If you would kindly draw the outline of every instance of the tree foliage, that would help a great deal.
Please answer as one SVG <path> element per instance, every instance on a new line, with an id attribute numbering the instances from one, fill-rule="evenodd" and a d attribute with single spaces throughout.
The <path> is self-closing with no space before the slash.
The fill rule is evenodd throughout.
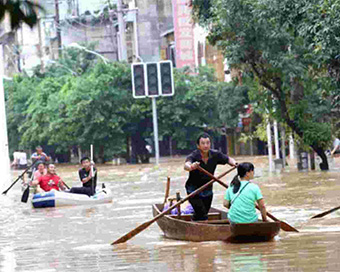
<path id="1" fill-rule="evenodd" d="M 6 91 L 9 134 L 11 150 L 21 147 L 32 148 L 37 145 L 50 145 L 54 147 L 57 153 L 66 153 L 72 147 L 77 146 L 86 150 L 90 144 L 94 144 L 97 153 L 103 159 L 110 159 L 114 156 L 128 156 L 129 148 L 127 141 L 131 143 L 133 160 L 147 161 L 146 139 L 153 139 L 152 113 L 150 99 L 133 99 L 132 93 L 130 64 L 115 62 L 105 64 L 97 59 L 91 59 L 86 52 L 77 52 L 72 47 L 63 51 L 63 58 L 58 61 L 47 66 L 43 75 L 37 68 L 35 75 L 31 77 L 21 75 L 15 77 L 13 81 L 6 84 Z M 160 139 L 170 137 L 177 142 L 176 149 L 191 149 L 198 133 L 208 128 L 213 130 L 222 126 L 234 126 L 234 118 L 238 119 L 238 112 L 247 99 L 247 92 L 245 88 L 235 87 L 231 84 L 217 82 L 213 69 L 206 67 L 201 67 L 196 75 L 187 74 L 187 69 L 175 70 L 175 95 L 171 97 L 158 97 L 157 103 L 159 130 Z M 226 103 L 221 103 L 220 97 L 230 98 Z"/>
<path id="2" fill-rule="evenodd" d="M 332 98 L 339 94 L 339 71 L 340 67 L 338 46 L 340 38 L 339 26 L 337 22 L 340 18 L 340 2 L 335 0 L 326 1 L 322 0 L 303 1 L 293 0 L 230 0 L 226 1 L 222 0 L 192 0 L 194 16 L 210 31 L 209 40 L 223 49 L 231 66 L 240 69 L 257 81 L 262 88 L 258 88 L 258 94 L 267 98 L 266 106 L 271 105 L 267 110 L 272 111 L 275 119 L 287 123 L 300 138 L 314 149 L 323 159 L 324 167 L 328 168 L 325 155 L 322 149 L 331 141 L 331 110 L 335 105 Z M 202 2 L 208 2 L 209 10 L 202 10 Z M 323 125 L 317 125 L 320 121 Z M 312 133 L 318 130 L 320 133 Z M 319 137 L 321 133 L 324 137 Z"/>

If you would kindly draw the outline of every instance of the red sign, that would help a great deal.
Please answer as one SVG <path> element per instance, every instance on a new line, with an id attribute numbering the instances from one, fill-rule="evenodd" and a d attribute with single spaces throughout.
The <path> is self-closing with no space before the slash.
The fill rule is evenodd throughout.
<path id="1" fill-rule="evenodd" d="M 188 66 L 193 69 L 195 68 L 195 58 L 194 35 L 194 26 L 193 21 L 191 15 L 192 11 L 190 6 L 188 6 L 187 0 L 173 0 L 173 13 L 175 41 L 176 53 L 176 67 L 181 68 L 185 66 Z"/>

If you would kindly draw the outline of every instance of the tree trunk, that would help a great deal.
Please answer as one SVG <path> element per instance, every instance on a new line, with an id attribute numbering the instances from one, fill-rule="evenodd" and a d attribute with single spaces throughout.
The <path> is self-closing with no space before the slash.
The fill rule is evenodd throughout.
<path id="1" fill-rule="evenodd" d="M 274 85 L 272 85 L 268 82 L 264 78 L 255 63 L 251 63 L 252 68 L 261 81 L 261 85 L 263 86 L 272 92 L 276 99 L 278 99 L 280 105 L 281 115 L 282 118 L 287 124 L 299 137 L 303 139 L 303 131 L 299 125 L 295 120 L 295 117 L 290 118 L 285 98 L 282 94 L 283 92 L 281 88 L 282 83 L 280 78 L 277 78 Z M 304 96 L 304 85 L 300 82 L 298 78 L 292 78 L 291 81 L 292 88 L 291 95 L 291 99 L 293 104 L 299 103 Z M 321 170 L 329 170 L 327 158 L 324 152 L 323 148 L 316 145 L 311 145 L 314 151 L 319 155 L 322 160 L 320 167 Z"/>
<path id="2" fill-rule="evenodd" d="M 315 155 L 314 151 L 311 151 L 310 154 L 310 160 L 311 170 L 315 170 Z"/>
<path id="3" fill-rule="evenodd" d="M 81 147 L 82 146 L 78 145 L 78 153 L 79 161 L 80 163 L 82 156 L 82 152 Z"/>
<path id="4" fill-rule="evenodd" d="M 126 136 L 126 158 L 125 158 L 127 163 L 130 163 L 131 162 L 130 151 L 131 146 L 130 143 L 130 136 Z"/>
<path id="5" fill-rule="evenodd" d="M 319 155 L 322 160 L 322 161 L 319 166 L 320 166 L 321 171 L 322 170 L 329 170 L 328 160 L 326 155 L 322 147 L 319 147 L 315 145 L 310 146 L 312 147 L 315 152 Z"/>
<path id="6" fill-rule="evenodd" d="M 149 163 L 150 154 L 146 148 L 146 143 L 144 139 L 140 134 L 141 133 L 137 132 L 133 135 L 132 134 L 131 140 L 132 150 L 131 163 L 139 163 L 139 161 L 142 163 Z"/>
<path id="7" fill-rule="evenodd" d="M 173 137 L 169 136 L 169 149 L 170 157 L 172 158 L 173 157 L 172 144 L 172 138 Z"/>
<path id="8" fill-rule="evenodd" d="M 102 145 L 100 145 L 98 159 L 100 163 L 105 163 L 104 152 L 104 146 Z"/>

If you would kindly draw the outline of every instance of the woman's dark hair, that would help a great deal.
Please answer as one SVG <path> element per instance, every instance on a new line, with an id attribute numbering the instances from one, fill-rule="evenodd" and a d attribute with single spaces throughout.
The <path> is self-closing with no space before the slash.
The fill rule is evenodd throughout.
<path id="1" fill-rule="evenodd" d="M 42 161 L 38 161 L 36 164 L 37 168 L 41 163 L 44 167 L 46 166 L 44 162 Z"/>
<path id="2" fill-rule="evenodd" d="M 240 163 L 237 168 L 237 170 L 238 174 L 234 177 L 230 185 L 233 186 L 233 193 L 235 194 L 237 193 L 239 189 L 241 184 L 239 178 L 239 177 L 242 178 L 246 175 L 247 172 L 254 171 L 254 166 L 252 163 L 246 162 L 244 163 Z"/>
<path id="3" fill-rule="evenodd" d="M 90 158 L 86 156 L 81 158 L 81 163 L 86 160 L 89 160 L 90 162 Z"/>
<path id="4" fill-rule="evenodd" d="M 201 137 L 202 138 L 208 138 L 210 141 L 211 143 L 211 139 L 209 134 L 205 133 L 202 134 L 201 133 L 197 139 L 197 142 L 196 140 L 197 145 L 199 145 Z"/>

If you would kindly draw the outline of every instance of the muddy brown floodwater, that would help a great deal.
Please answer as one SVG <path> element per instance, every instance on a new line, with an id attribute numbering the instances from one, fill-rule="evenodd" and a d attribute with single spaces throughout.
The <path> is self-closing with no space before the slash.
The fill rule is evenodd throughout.
<path id="1" fill-rule="evenodd" d="M 173 271 L 340 271 L 340 210 L 319 219 L 309 220 L 311 216 L 340 205 L 340 157 L 330 161 L 330 171 L 324 172 L 319 171 L 298 172 L 292 161 L 286 169 L 280 172 L 268 173 L 267 157 L 237 157 L 238 161 L 252 161 L 256 166 L 254 182 L 260 185 L 268 211 L 278 218 L 299 229 L 300 233 L 290 233 L 281 231 L 274 241 L 265 243 L 232 244 L 221 242 L 211 242 L 195 243 L 165 239 L 156 222 L 127 242 L 113 247 L 110 243 L 145 222 L 152 218 L 151 204 L 163 201 L 167 176 L 171 176 L 171 196 L 178 190 L 185 196 L 184 186 L 187 174 L 183 169 L 184 158 L 162 158 L 159 167 L 152 165 L 98 165 L 99 184 L 103 182 L 112 189 L 114 198 L 112 204 L 101 205 L 42 209 L 32 209 L 30 202 L 21 204 L 21 188 L 19 184 L 15 185 L 6 196 L 0 195 L 0 267 L 1 271 Z M 77 175 L 77 165 L 57 165 L 57 171 L 69 185 L 80 185 Z M 225 189 L 215 183 L 213 206 L 221 208 Z M 224 172 L 228 167 L 218 166 L 216 174 Z M 233 172 L 223 180 L 229 182 L 234 174 Z M 12 171 L 13 181 L 20 172 Z"/>

